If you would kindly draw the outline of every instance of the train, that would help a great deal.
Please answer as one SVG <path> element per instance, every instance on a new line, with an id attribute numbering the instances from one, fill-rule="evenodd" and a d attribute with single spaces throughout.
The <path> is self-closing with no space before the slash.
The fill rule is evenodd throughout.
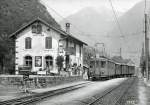
<path id="1" fill-rule="evenodd" d="M 90 60 L 90 64 L 88 74 L 88 79 L 93 80 L 111 79 L 112 78 L 127 77 L 133 76 L 135 72 L 135 65 L 128 64 L 123 62 L 117 62 L 113 60 L 106 57 L 101 57 L 93 59 Z"/>

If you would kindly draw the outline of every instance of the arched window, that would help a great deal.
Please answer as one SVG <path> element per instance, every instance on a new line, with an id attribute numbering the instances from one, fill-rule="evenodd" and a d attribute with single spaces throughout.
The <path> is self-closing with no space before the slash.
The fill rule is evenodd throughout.
<path id="1" fill-rule="evenodd" d="M 32 39 L 30 37 L 26 37 L 28 38 L 25 38 L 25 49 L 31 49 L 31 43 Z"/>
<path id="2" fill-rule="evenodd" d="M 53 57 L 51 56 L 46 56 L 45 59 L 46 68 L 47 66 L 48 68 L 53 66 Z"/>
<path id="3" fill-rule="evenodd" d="M 32 57 L 30 56 L 25 56 L 24 60 L 25 62 L 24 61 L 25 65 L 26 66 L 32 67 Z"/>

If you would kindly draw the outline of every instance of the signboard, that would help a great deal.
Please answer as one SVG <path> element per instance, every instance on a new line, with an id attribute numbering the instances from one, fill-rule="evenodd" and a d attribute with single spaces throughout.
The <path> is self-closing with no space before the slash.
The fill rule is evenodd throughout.
<path id="1" fill-rule="evenodd" d="M 31 70 L 31 67 L 27 66 L 19 66 L 19 74 L 24 75 L 29 75 Z"/>
<path id="2" fill-rule="evenodd" d="M 35 56 L 35 67 L 41 67 L 42 65 L 42 56 Z"/>

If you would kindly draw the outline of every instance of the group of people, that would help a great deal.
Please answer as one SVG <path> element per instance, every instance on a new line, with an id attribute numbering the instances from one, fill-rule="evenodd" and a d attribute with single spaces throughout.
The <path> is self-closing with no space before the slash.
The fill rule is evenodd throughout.
<path id="1" fill-rule="evenodd" d="M 61 73 L 65 74 L 66 73 L 68 74 L 66 75 L 73 76 L 82 76 L 88 72 L 86 71 L 88 70 L 84 69 L 85 68 L 80 65 L 82 64 L 78 65 L 75 63 L 72 65 L 68 65 L 64 68 L 61 70 Z M 49 71 L 49 75 L 51 70 L 50 71 L 48 67 L 48 70 L 46 71 Z M 52 76 L 52 73 L 51 74 Z M 60 75 L 61 75 L 61 74 L 60 73 Z"/>
<path id="2" fill-rule="evenodd" d="M 68 65 L 65 70 L 65 71 L 69 73 L 70 76 L 75 75 L 79 76 L 83 76 L 86 72 L 86 70 L 80 65 L 82 64 L 78 65 L 77 65 L 75 62 L 72 66 Z"/>

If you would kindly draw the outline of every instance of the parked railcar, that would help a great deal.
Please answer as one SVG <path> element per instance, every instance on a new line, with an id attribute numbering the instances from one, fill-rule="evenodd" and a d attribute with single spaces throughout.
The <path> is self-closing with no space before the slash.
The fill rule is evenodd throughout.
<path id="1" fill-rule="evenodd" d="M 115 63 L 115 77 L 121 77 L 121 64 L 119 63 Z"/>
<path id="2" fill-rule="evenodd" d="M 131 65 L 129 67 L 129 76 L 133 76 L 135 72 L 135 66 Z"/>

